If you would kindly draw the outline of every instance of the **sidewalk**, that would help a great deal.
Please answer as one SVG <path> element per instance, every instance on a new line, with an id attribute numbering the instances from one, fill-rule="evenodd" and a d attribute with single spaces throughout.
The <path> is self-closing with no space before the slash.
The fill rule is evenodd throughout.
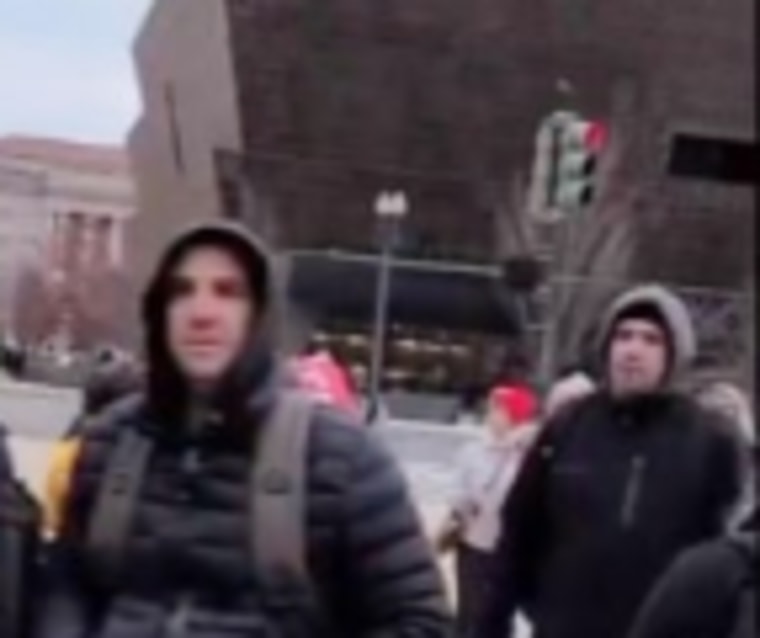
<path id="1" fill-rule="evenodd" d="M 38 498 L 43 495 L 49 461 L 53 444 L 53 440 L 47 440 L 15 436 L 9 436 L 9 442 L 14 463 L 17 474 L 29 487 Z"/>

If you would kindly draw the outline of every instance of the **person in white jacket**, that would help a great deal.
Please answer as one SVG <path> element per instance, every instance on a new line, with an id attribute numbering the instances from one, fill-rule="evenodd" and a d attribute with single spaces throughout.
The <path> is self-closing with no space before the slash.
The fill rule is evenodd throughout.
<path id="1" fill-rule="evenodd" d="M 450 504 L 450 512 L 438 537 L 439 551 L 456 551 L 456 574 L 458 598 L 457 621 L 459 638 L 470 638 L 482 604 L 486 595 L 491 554 L 500 535 L 500 511 L 523 459 L 534 440 L 538 427 L 536 423 L 537 401 L 532 391 L 522 386 L 498 386 L 489 395 L 485 435 L 466 447 L 457 461 L 455 488 Z"/>

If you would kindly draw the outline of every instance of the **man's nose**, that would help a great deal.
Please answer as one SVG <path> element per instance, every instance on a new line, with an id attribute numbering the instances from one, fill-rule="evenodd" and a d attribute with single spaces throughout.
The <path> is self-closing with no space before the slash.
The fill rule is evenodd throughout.
<path id="1" fill-rule="evenodd" d="M 623 358 L 626 360 L 634 360 L 639 358 L 640 354 L 639 346 L 635 343 L 630 343 L 623 349 Z"/>
<path id="2" fill-rule="evenodd" d="M 191 301 L 189 311 L 191 322 L 197 326 L 201 326 L 213 323 L 215 315 L 214 308 L 213 298 L 207 294 L 199 293 L 194 295 Z"/>

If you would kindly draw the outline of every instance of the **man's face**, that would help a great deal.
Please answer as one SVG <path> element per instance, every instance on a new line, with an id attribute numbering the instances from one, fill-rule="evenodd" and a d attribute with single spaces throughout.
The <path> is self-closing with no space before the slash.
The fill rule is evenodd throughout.
<path id="1" fill-rule="evenodd" d="M 167 319 L 169 349 L 178 367 L 191 383 L 203 384 L 216 382 L 230 367 L 241 352 L 251 329 L 254 312 L 253 300 L 244 271 L 235 259 L 227 252 L 219 248 L 206 247 L 192 250 L 178 264 L 173 277 L 173 295 L 168 308 Z"/>
<path id="2" fill-rule="evenodd" d="M 665 333 L 657 324 L 650 321 L 638 319 L 627 319 L 619 322 L 615 329 L 610 343 L 609 366 L 610 379 L 613 393 L 617 395 L 631 395 L 651 392 L 662 386 L 666 375 L 668 362 L 667 342 Z"/>

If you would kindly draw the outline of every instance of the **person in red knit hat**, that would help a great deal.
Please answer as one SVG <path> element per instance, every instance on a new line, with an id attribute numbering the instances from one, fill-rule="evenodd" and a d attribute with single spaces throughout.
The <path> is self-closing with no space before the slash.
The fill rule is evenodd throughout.
<path id="1" fill-rule="evenodd" d="M 471 637 L 475 621 L 485 598 L 492 553 L 500 533 L 500 510 L 523 459 L 536 436 L 538 404 L 536 396 L 529 388 L 521 385 L 502 385 L 494 388 L 489 394 L 484 436 L 464 449 L 456 465 L 455 491 L 451 499 L 449 513 L 442 526 L 437 541 L 439 551 L 444 552 L 451 550 L 456 552 L 458 637 L 463 638 Z"/>

